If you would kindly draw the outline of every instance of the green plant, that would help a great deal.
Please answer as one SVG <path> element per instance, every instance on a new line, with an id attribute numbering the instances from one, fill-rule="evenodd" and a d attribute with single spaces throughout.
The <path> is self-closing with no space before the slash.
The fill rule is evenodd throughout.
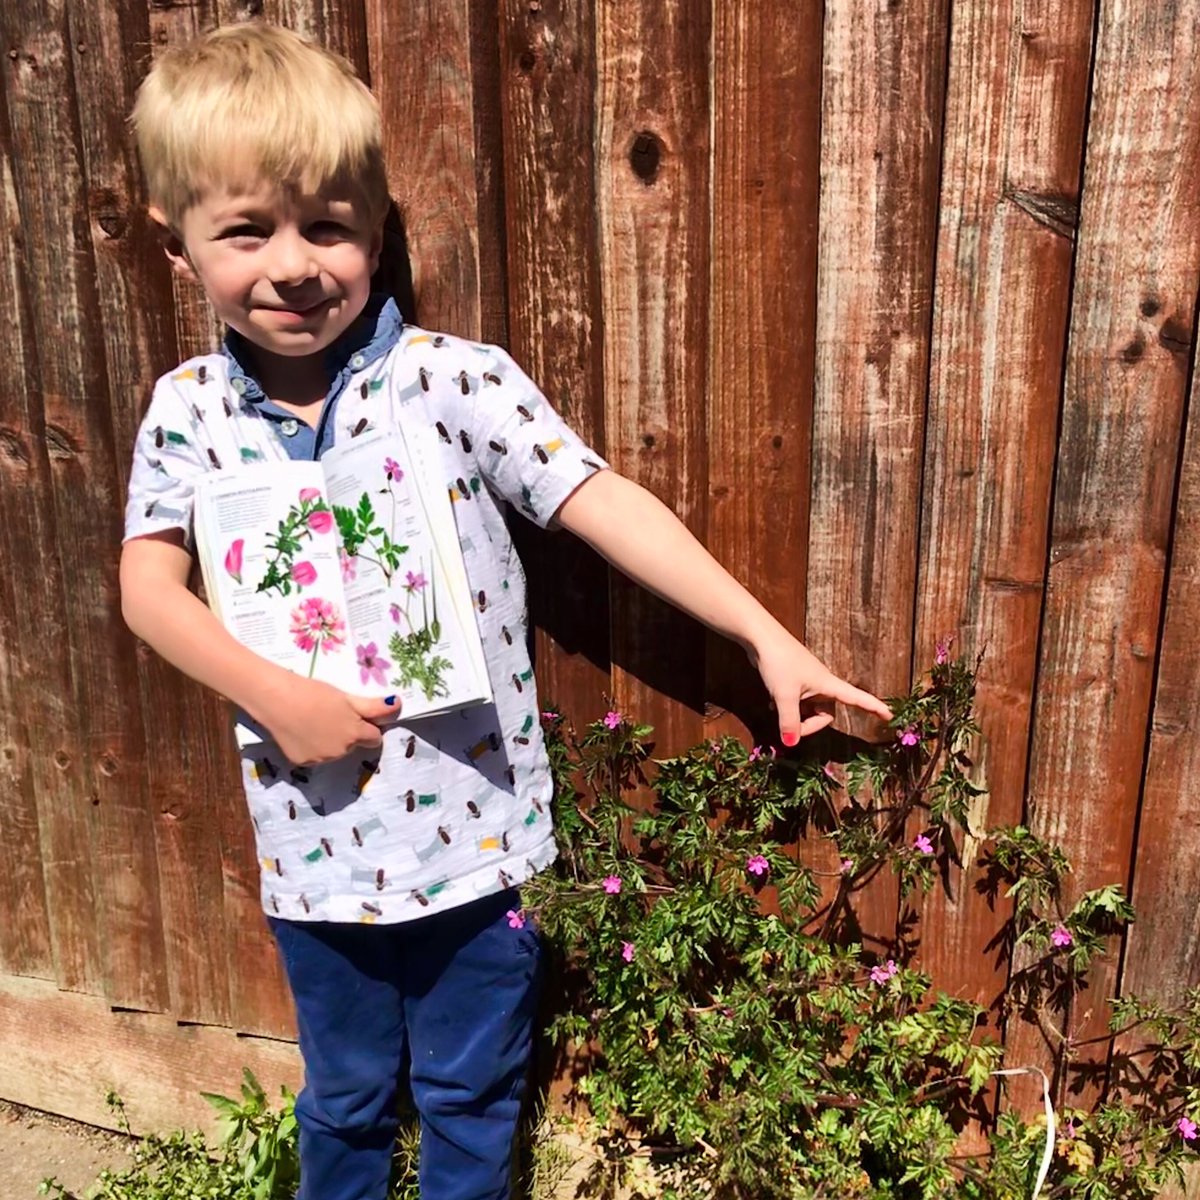
<path id="1" fill-rule="evenodd" d="M 792 763 L 725 737 L 660 763 L 649 782 L 649 730 L 613 711 L 577 736 L 552 709 L 543 715 L 557 782 L 555 812 L 561 850 L 559 867 L 525 886 L 526 910 L 556 950 L 566 977 L 566 1003 L 550 1027 L 555 1043 L 585 1057 L 577 1090 L 596 1122 L 592 1194 L 701 1200 L 816 1200 L 821 1197 L 999 1200 L 1031 1196 L 1047 1136 L 1045 1125 L 1002 1114 L 982 1155 L 962 1152 L 958 1135 L 969 1117 L 989 1123 L 983 1090 L 1003 1059 L 981 1006 L 935 992 L 917 957 L 921 898 L 964 853 L 970 814 L 979 792 L 972 780 L 974 668 L 940 649 L 931 676 L 896 703 L 893 742 L 855 749 L 841 761 Z M 1112 1038 L 1153 1035 L 1130 1052 L 1160 1065 L 1133 1100 L 1129 1072 L 1088 1111 L 1064 1112 L 1045 1195 L 1112 1200 L 1150 1196 L 1179 1173 L 1200 1101 L 1200 994 L 1175 1013 L 1125 1000 L 1114 1005 Z M 1061 852 L 1019 827 L 991 830 L 982 840 L 988 884 L 1012 902 L 1006 942 L 1025 956 L 1006 1001 L 1013 1011 L 1036 1011 L 1055 1031 L 1059 1078 L 1081 1066 L 1067 1017 L 1091 964 L 1133 914 L 1119 888 L 1098 888 L 1066 908 L 1061 885 L 1070 868 Z M 859 910 L 889 874 L 897 878 L 895 918 L 883 931 L 862 929 Z M 654 803 L 633 805 L 631 792 L 653 787 Z"/>

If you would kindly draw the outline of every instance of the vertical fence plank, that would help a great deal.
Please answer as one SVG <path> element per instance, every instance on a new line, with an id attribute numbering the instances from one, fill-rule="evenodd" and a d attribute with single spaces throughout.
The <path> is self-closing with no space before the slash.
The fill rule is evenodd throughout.
<path id="1" fill-rule="evenodd" d="M 606 453 L 614 467 L 651 489 L 696 532 L 705 532 L 704 398 L 706 391 L 709 260 L 709 5 L 697 0 L 615 0 L 596 8 L 598 83 L 598 195 L 607 416 Z M 696 742 L 702 733 L 705 630 L 616 575 L 612 588 L 614 693 L 619 704 L 636 717 L 654 724 L 659 753 L 672 753 Z"/>
<path id="2" fill-rule="evenodd" d="M 1200 114 L 1194 46 L 1200 33 L 1200 11 L 1194 6 L 1144 6 L 1120 0 L 1103 0 L 1100 7 L 1058 465 L 1029 782 L 1030 821 L 1036 831 L 1063 845 L 1075 867 L 1071 894 L 1107 883 L 1128 884 L 1150 701 L 1185 388 L 1200 241 Z M 1073 1036 L 1084 1039 L 1103 1033 L 1116 980 L 1116 958 L 1099 963 L 1070 1017 Z M 1014 1060 L 1046 1060 L 1047 1052 L 1037 1032 L 1020 1026 L 1009 1035 Z"/>
<path id="3" fill-rule="evenodd" d="M 383 0 L 367 0 L 371 80 L 382 109 L 391 192 L 405 218 L 411 254 L 418 323 L 469 337 L 482 337 L 485 311 L 495 313 L 495 300 L 482 298 L 479 225 L 484 216 L 476 173 L 476 132 L 470 38 L 473 0 L 455 0 L 437 5 L 395 5 Z"/>
<path id="4" fill-rule="evenodd" d="M 63 574 L 68 638 L 52 652 L 69 654 L 73 675 L 72 705 L 81 728 L 77 743 L 62 753 L 81 759 L 83 791 L 63 798 L 75 811 L 60 816 L 77 822 L 79 807 L 91 806 L 94 840 L 83 856 L 92 865 L 97 907 L 89 916 L 98 921 L 105 994 L 116 1005 L 154 1010 L 167 1007 L 167 991 L 152 823 L 143 771 L 145 744 L 140 720 L 130 720 L 129 703 L 138 690 L 134 644 L 119 618 L 116 573 L 120 502 L 104 350 L 95 316 L 100 309 L 94 274 L 67 19 L 60 0 L 26 0 L 4 6 L 0 24 L 7 47 L 9 113 L 14 143 L 13 167 L 25 246 L 32 324 L 39 347 L 46 438 L 49 446 L 57 557 L 50 559 Z"/>
<path id="5" fill-rule="evenodd" d="M 69 8 L 74 79 L 83 109 L 81 129 L 86 188 L 115 438 L 114 475 L 121 481 L 138 425 L 155 378 L 178 362 L 169 271 L 145 212 L 145 199 L 125 122 L 140 75 L 134 49 L 150 40 L 145 8 L 135 0 L 118 5 L 71 4 Z M 155 656 L 139 646 L 141 709 L 146 740 L 145 761 L 129 765 L 147 779 L 155 839 L 171 1012 L 182 1019 L 224 1024 L 229 1020 L 229 991 L 224 960 L 223 882 L 219 840 L 212 836 L 211 816 L 214 793 L 230 784 L 225 739 L 217 734 L 220 706 Z M 198 712 L 210 719 L 195 722 Z"/>
<path id="6" fill-rule="evenodd" d="M 4 226 L 0 230 L 0 324 L 7 332 L 4 355 L 0 356 L 0 560 L 7 564 L 8 580 L 0 592 L 0 788 L 0 910 L 11 915 L 0 930 L 0 968 L 7 972 L 86 982 L 88 956 L 72 952 L 81 942 L 75 931 L 77 898 L 70 886 L 80 880 L 91 888 L 87 867 L 64 880 L 62 869 L 43 868 L 42 853 L 53 863 L 55 850 L 71 844 L 72 826 L 50 830 L 43 841 L 39 827 L 39 802 L 50 814 L 64 806 L 60 797 L 71 795 L 71 784 L 50 760 L 46 740 L 55 720 L 68 724 L 69 673 L 64 655 L 39 653 L 41 646 L 61 644 L 65 634 L 60 581 L 44 578 L 39 558 L 53 543 L 53 529 L 47 528 L 48 462 L 30 401 L 37 390 L 36 348 L 32 345 L 21 265 L 20 226 L 11 163 L 11 141 L 4 90 L 0 88 L 0 201 Z"/>
<path id="7" fill-rule="evenodd" d="M 1200 833 L 1197 829 L 1194 798 L 1200 785 L 1200 731 L 1197 727 L 1196 698 L 1200 693 L 1200 628 L 1195 615 L 1200 609 L 1200 374 L 1196 370 L 1195 315 L 1174 311 L 1169 299 L 1155 315 L 1161 333 L 1172 322 L 1169 334 L 1182 354 L 1190 342 L 1193 360 L 1186 446 L 1175 510 L 1164 631 L 1159 650 L 1159 664 L 1134 871 L 1133 898 L 1138 918 L 1128 934 L 1120 991 L 1172 1003 L 1180 1003 L 1186 990 L 1200 983 L 1200 928 L 1195 919 L 1195 896 L 1200 893 Z M 1193 95 L 1200 86 L 1200 80 L 1192 79 Z"/>
<path id="8" fill-rule="evenodd" d="M 812 487 L 808 571 L 807 641 L 835 671 L 884 695 L 906 691 L 909 685 L 935 238 L 948 18 L 945 0 L 879 6 L 874 0 L 830 0 L 825 11 L 822 147 Z M 855 909 L 869 944 L 892 942 L 898 897 L 894 882 L 879 879 L 860 893 Z M 846 713 L 846 728 L 859 733 L 874 731 L 876 721 Z"/>
<path id="9" fill-rule="evenodd" d="M 973 814 L 974 828 L 1021 822 L 1040 617 L 1091 50 L 1091 7 L 1071 0 L 1043 0 L 1037 3 L 979 1 L 955 6 L 951 45 L 922 522 L 920 576 L 915 647 L 917 669 L 930 663 L 938 639 L 953 635 L 955 652 L 973 658 L 983 650 L 976 707 L 983 734 L 975 755 L 976 780 L 989 791 Z M 948 893 L 938 889 L 925 902 L 921 961 L 942 987 L 986 1005 L 994 1004 L 1007 982 L 1007 964 L 995 939 L 1010 911 L 1001 901 L 993 910 L 976 894 L 975 839 L 966 839 L 962 870 L 948 865 Z"/>
<path id="10" fill-rule="evenodd" d="M 817 216 L 820 145 L 821 4 L 809 1 L 775 7 L 743 1 L 715 5 L 713 38 L 714 136 L 707 541 L 715 556 L 799 637 L 804 633 L 805 595 L 795 584 L 806 572 L 814 356 Z M 741 733 L 748 725 L 753 735 L 775 741 L 766 694 L 739 647 L 712 634 L 708 639 L 706 695 L 716 715 L 708 731 Z"/>
<path id="11" fill-rule="evenodd" d="M 549 0 L 535 9 L 523 0 L 505 0 L 501 7 L 501 56 L 510 326 L 513 352 L 580 435 L 603 454 L 605 430 L 593 149 L 595 62 L 594 28 L 589 6 Z M 566 535 L 550 536 L 519 530 L 529 576 L 532 615 L 537 623 L 537 676 L 540 695 L 553 699 L 576 724 L 596 717 L 609 683 L 608 571 L 602 560 L 583 543 Z"/>

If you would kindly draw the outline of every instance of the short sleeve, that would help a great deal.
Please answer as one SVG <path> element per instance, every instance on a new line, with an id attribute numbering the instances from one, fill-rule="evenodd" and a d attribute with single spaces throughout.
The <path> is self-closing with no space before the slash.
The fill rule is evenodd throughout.
<path id="1" fill-rule="evenodd" d="M 124 540 L 173 529 L 181 529 L 190 548 L 195 482 L 209 469 L 195 434 L 196 422 L 183 398 L 169 380 L 160 378 L 136 438 L 129 483 L 125 517 Z"/>
<path id="2" fill-rule="evenodd" d="M 481 472 L 491 487 L 527 517 L 543 527 L 549 524 L 560 506 L 583 481 L 609 466 L 563 420 L 532 380 L 503 349 L 489 345 L 489 360 L 476 388 L 469 418 Z"/>

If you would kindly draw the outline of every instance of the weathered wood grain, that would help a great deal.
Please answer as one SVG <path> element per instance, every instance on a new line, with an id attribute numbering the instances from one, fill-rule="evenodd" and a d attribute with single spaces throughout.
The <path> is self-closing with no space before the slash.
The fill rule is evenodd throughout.
<path id="1" fill-rule="evenodd" d="M 813 412 L 813 461 L 807 589 L 807 644 L 836 672 L 881 695 L 908 691 L 912 636 L 948 20 L 945 0 L 879 6 L 867 0 L 834 0 L 825 7 L 816 343 L 816 388 Z M 894 936 L 897 897 L 894 881 L 881 878 L 859 893 L 855 908 L 869 945 L 887 945 Z M 841 724 L 853 733 L 875 735 L 878 722 L 847 712 Z"/>
<path id="2" fill-rule="evenodd" d="M 512 352 L 577 432 L 603 455 L 605 430 L 593 144 L 595 72 L 594 28 L 590 7 L 553 0 L 534 9 L 520 0 L 504 0 L 500 12 L 509 326 Z M 577 724 L 598 716 L 609 681 L 608 571 L 602 560 L 576 538 L 529 533 L 520 543 L 529 578 L 531 615 L 537 626 L 537 674 L 539 694 L 554 701 Z"/>
<path id="3" fill-rule="evenodd" d="M 1139 918 L 1128 935 L 1120 992 L 1143 995 L 1169 1003 L 1179 1002 L 1187 989 L 1200 983 L 1200 927 L 1194 919 L 1194 897 L 1200 893 L 1200 847 L 1193 801 L 1200 775 L 1200 738 L 1197 734 L 1196 698 L 1200 693 L 1200 632 L 1195 617 L 1200 604 L 1200 379 L 1194 374 L 1184 459 L 1176 506 L 1165 619 L 1139 826 L 1142 831 L 1134 870 L 1133 899 Z M 1195 327 L 1190 330 L 1193 357 L 1195 353 Z"/>
<path id="4" fill-rule="evenodd" d="M 66 717 L 69 673 L 64 657 L 35 653 L 48 626 L 63 631 L 62 593 L 55 581 L 39 579 L 37 549 L 52 542 L 53 532 L 45 527 L 48 492 L 48 461 L 35 431 L 28 395 L 37 387 L 36 348 L 32 343 L 21 264 L 20 228 L 11 168 L 11 143 L 4 92 L 0 89 L 0 203 L 3 207 L 0 235 L 0 324 L 7 332 L 4 355 L 0 356 L 0 560 L 8 565 L 8 579 L 0 591 L 0 859 L 0 910 L 10 915 L 0 930 L 0 964 L 8 973 L 56 977 L 47 882 L 59 903 L 75 900 L 43 866 L 43 847 L 51 849 L 50 837 L 43 844 L 38 817 L 38 797 L 71 791 L 39 746 L 49 719 Z M 78 978 L 86 972 L 87 959 L 71 952 L 88 944 L 74 930 L 79 914 L 69 911 L 57 925 L 65 976 Z M 31 592 L 41 599 L 41 606 L 27 603 Z"/>
<path id="5" fill-rule="evenodd" d="M 715 556 L 796 636 L 804 635 L 806 594 L 795 582 L 806 574 L 816 311 L 816 261 L 820 155 L 822 6 L 810 1 L 770 7 L 741 0 L 713 8 L 713 164 L 710 368 L 707 431 L 708 481 L 707 544 Z M 708 733 L 748 733 L 756 740 L 777 741 L 777 726 L 764 689 L 739 646 L 712 634 L 707 645 Z"/>
<path id="6" fill-rule="evenodd" d="M 9 48 L 6 83 L 13 142 L 13 173 L 25 248 L 25 277 L 34 334 L 38 341 L 41 391 L 56 536 L 49 569 L 62 572 L 67 637 L 53 652 L 68 655 L 72 674 L 71 702 L 79 727 L 55 730 L 72 741 L 57 754 L 80 761 L 82 790 L 61 798 L 67 811 L 47 812 L 47 820 L 79 821 L 78 809 L 89 806 L 91 842 L 71 867 L 91 864 L 96 907 L 88 916 L 97 922 L 105 993 L 112 1002 L 150 1010 L 166 1007 L 167 995 L 153 831 L 144 776 L 145 743 L 140 721 L 130 719 L 129 707 L 138 689 L 133 643 L 118 615 L 116 572 L 120 504 L 104 349 L 95 315 L 99 310 L 90 237 L 66 13 L 58 0 L 26 0 L 3 7 L 0 29 Z"/>
<path id="7" fill-rule="evenodd" d="M 598 89 L 596 142 L 606 416 L 605 449 L 614 467 L 649 488 L 699 534 L 705 533 L 706 471 L 702 398 L 707 388 L 710 185 L 709 6 L 697 0 L 616 0 L 596 7 Z M 655 724 L 658 753 L 673 753 L 695 743 L 701 735 L 705 631 L 615 574 L 612 591 L 613 686 L 616 703 L 638 719 Z"/>
<path id="8" fill-rule="evenodd" d="M 202 1026 L 182 1026 L 168 1015 L 113 1011 L 99 998 L 63 992 L 44 982 L 0 975 L 0 1057 L 5 1065 L 0 1077 L 0 1098 L 100 1126 L 116 1127 L 115 1117 L 104 1104 L 108 1088 L 121 1095 L 132 1131 L 139 1134 L 197 1127 L 216 1139 L 220 1136 L 215 1110 L 199 1095 L 202 1091 L 237 1097 L 244 1067 L 249 1067 L 275 1102 L 282 1084 L 297 1091 L 303 1075 L 297 1048 L 288 1042 L 240 1036 L 229 1030 Z"/>
<path id="9" fill-rule="evenodd" d="M 178 362 L 169 271 L 146 213 L 145 195 L 123 116 L 131 108 L 140 73 L 131 48 L 149 40 L 144 7 L 135 1 L 107 6 L 73 3 L 69 7 L 73 71 L 79 95 L 88 99 L 81 127 L 84 169 L 115 445 L 114 475 L 119 481 L 131 457 L 134 435 L 155 378 Z M 156 851 L 170 1009 L 178 1018 L 224 1024 L 229 1020 L 229 992 L 225 967 L 220 848 L 206 820 L 215 788 L 228 785 L 228 771 L 222 769 L 223 739 L 214 739 L 211 725 L 194 721 L 196 713 L 214 714 L 216 706 L 144 647 L 138 647 L 141 710 L 126 709 L 125 720 L 143 720 L 145 759 L 132 767 L 145 776 Z"/>
<path id="10" fill-rule="evenodd" d="M 1200 32 L 1200 10 L 1191 5 L 1146 7 L 1117 0 L 1104 0 L 1099 11 L 1080 229 L 1071 317 L 1029 783 L 1030 822 L 1039 833 L 1062 844 L 1075 866 L 1070 895 L 1111 882 L 1128 886 L 1164 586 L 1164 565 L 1169 536 L 1200 255 L 1200 104 L 1200 72 L 1193 49 Z M 1105 999 L 1115 991 L 1117 960 L 1115 953 L 1096 968 L 1070 1019 L 1073 1037 L 1102 1034 L 1108 1017 Z M 1020 1028 L 1010 1031 L 1011 1056 L 1026 1062 L 1046 1053 L 1035 1033 Z"/>
<path id="11" fill-rule="evenodd" d="M 395 5 L 382 0 L 367 0 L 370 76 L 383 116 L 391 193 L 404 214 L 411 254 L 419 324 L 471 337 L 482 336 L 484 305 L 482 298 L 480 247 L 480 197 L 475 163 L 476 133 L 470 40 L 472 0 L 450 0 L 438 5 Z"/>
<path id="12" fill-rule="evenodd" d="M 145 55 L 141 65 L 144 74 L 153 56 L 170 46 L 186 42 L 217 25 L 218 13 L 216 0 L 155 0 L 149 7 L 150 53 Z M 210 352 L 219 344 L 222 333 L 221 325 L 199 286 L 172 276 L 173 304 L 178 355 L 181 361 L 193 356 Z"/>
<path id="13" fill-rule="evenodd" d="M 1074 241 L 1091 50 L 1091 6 L 1068 0 L 986 2 L 957 4 L 952 25 L 923 496 L 915 653 L 917 670 L 929 667 L 938 642 L 953 637 L 952 653 L 984 658 L 978 678 L 977 713 L 984 734 L 975 750 L 976 781 L 989 790 L 972 815 L 974 829 L 1021 823 L 1024 811 L 1025 783 Z M 948 864 L 947 891 L 935 890 L 925 903 L 920 960 L 940 985 L 990 1007 L 1005 988 L 1009 970 L 996 939 L 1011 909 L 1001 901 L 992 910 L 975 890 L 982 873 L 973 865 L 978 842 L 970 837 L 962 848 L 965 868 Z M 1049 224 L 1030 213 L 1033 203 L 1061 213 L 1061 224 Z"/>

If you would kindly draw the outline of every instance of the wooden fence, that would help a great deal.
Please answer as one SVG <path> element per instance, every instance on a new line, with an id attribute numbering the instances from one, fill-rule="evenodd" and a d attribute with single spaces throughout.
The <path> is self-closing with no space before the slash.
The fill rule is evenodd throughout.
<path id="1" fill-rule="evenodd" d="M 0 9 L 5 71 L 0 96 L 0 329 L 0 545 L 6 576 L 0 613 L 0 1095 L 94 1118 L 105 1056 L 124 1046 L 126 1091 L 162 1070 L 161 1095 L 189 1092 L 199 1063 L 295 1062 L 266 1039 L 290 1036 L 291 1016 L 260 912 L 250 838 L 220 707 L 136 645 L 119 618 L 116 575 L 122 491 L 133 433 L 155 376 L 214 339 L 202 300 L 174 285 L 150 231 L 124 118 L 151 55 L 211 24 L 260 15 L 311 33 L 355 62 L 384 107 L 393 192 L 406 217 L 418 322 L 505 343 L 613 465 L 654 489 L 777 614 L 838 671 L 882 693 L 902 692 L 948 633 L 968 655 L 987 646 L 979 688 L 981 825 L 1025 820 L 1068 850 L 1077 889 L 1115 882 L 1132 889 L 1140 920 L 1092 980 L 1096 997 L 1122 988 L 1171 998 L 1200 978 L 1200 836 L 1190 790 L 1200 778 L 1195 706 L 1200 686 L 1200 461 L 1193 399 L 1200 233 L 1200 0 L 430 0 L 8 0 Z M 657 726 L 660 750 L 677 750 L 717 730 L 770 735 L 762 694 L 741 653 L 625 583 L 564 535 L 527 535 L 541 690 L 582 720 L 614 702 Z M 971 866 L 929 901 L 921 957 L 944 989 L 991 1002 L 1009 967 L 990 945 L 1005 915 L 977 902 Z M 1012 1061 L 1048 1061 L 1036 1028 L 1009 1025 Z M 1102 1027 L 1099 1003 L 1075 1016 L 1081 1036 Z"/>

